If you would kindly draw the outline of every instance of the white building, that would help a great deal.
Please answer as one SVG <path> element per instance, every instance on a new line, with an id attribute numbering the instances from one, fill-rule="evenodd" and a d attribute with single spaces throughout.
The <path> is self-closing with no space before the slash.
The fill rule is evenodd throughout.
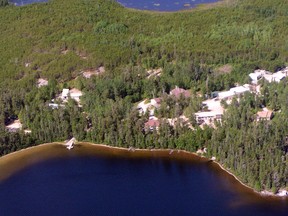
<path id="1" fill-rule="evenodd" d="M 195 113 L 196 120 L 198 124 L 202 124 L 204 123 L 208 125 L 209 125 L 214 122 L 214 120 L 220 121 L 222 120 L 223 112 L 207 111 L 205 112 L 199 112 Z"/>
<path id="2" fill-rule="evenodd" d="M 67 100 L 68 98 L 69 93 L 69 89 L 63 89 L 61 95 L 61 99 L 63 100 Z"/>
<path id="3" fill-rule="evenodd" d="M 202 102 L 202 104 L 207 107 L 207 111 L 203 111 L 195 113 L 195 117 L 198 124 L 203 124 L 212 125 L 215 119 L 216 120 L 221 121 L 224 112 L 224 108 L 221 105 L 221 101 L 218 99 L 210 99 Z"/>
<path id="4" fill-rule="evenodd" d="M 63 101 L 67 101 L 69 97 L 74 100 L 78 103 L 80 103 L 80 97 L 84 94 L 81 91 L 75 88 L 74 88 L 70 90 L 68 89 L 63 89 L 60 97 Z"/>
<path id="5" fill-rule="evenodd" d="M 254 73 L 250 73 L 249 76 L 251 79 L 251 83 L 257 85 L 259 80 L 261 80 L 263 78 L 270 83 L 273 82 L 279 82 L 283 79 L 288 76 L 288 67 L 285 68 L 275 73 L 272 73 L 268 71 L 262 70 L 255 70 Z"/>
<path id="6" fill-rule="evenodd" d="M 78 103 L 80 103 L 80 98 L 83 94 L 81 91 L 75 88 L 71 89 L 69 92 L 69 96 L 73 99 Z"/>
<path id="7" fill-rule="evenodd" d="M 15 120 L 8 125 L 7 124 L 6 128 L 8 131 L 9 132 L 17 132 L 21 130 L 22 128 L 22 124 L 19 119 L 17 120 Z"/>
<path id="8" fill-rule="evenodd" d="M 225 91 L 221 92 L 218 93 L 218 97 L 221 101 L 223 99 L 226 100 L 231 99 L 235 96 L 238 96 L 245 93 L 246 92 L 250 91 L 249 85 L 248 85 L 244 84 L 246 85 L 231 88 L 229 91 Z"/>
<path id="9" fill-rule="evenodd" d="M 250 80 L 251 78 L 251 83 L 257 85 L 259 80 L 261 80 L 265 74 L 268 75 L 272 75 L 272 73 L 268 71 L 264 70 L 257 69 L 259 70 L 256 70 L 252 73 L 249 74 Z"/>

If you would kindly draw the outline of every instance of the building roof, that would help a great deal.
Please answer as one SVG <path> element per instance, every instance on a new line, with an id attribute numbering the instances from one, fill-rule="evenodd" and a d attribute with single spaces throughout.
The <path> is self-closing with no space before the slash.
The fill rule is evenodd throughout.
<path id="1" fill-rule="evenodd" d="M 152 119 L 148 120 L 145 124 L 145 128 L 148 128 L 159 127 L 160 123 L 161 122 L 157 119 Z"/>
<path id="2" fill-rule="evenodd" d="M 243 86 L 240 86 L 232 88 L 229 90 L 235 93 L 239 93 L 237 94 L 242 93 L 243 93 L 250 90 L 249 89 L 249 88 Z"/>
<path id="3" fill-rule="evenodd" d="M 48 80 L 47 80 L 40 78 L 37 80 L 37 87 L 39 88 L 43 86 L 47 86 L 48 84 Z"/>
<path id="4" fill-rule="evenodd" d="M 187 98 L 188 97 L 192 96 L 191 95 L 190 91 L 188 90 L 183 89 L 178 87 L 177 85 L 173 90 L 170 91 L 170 95 L 172 95 L 178 98 L 182 95 Z"/>
<path id="5" fill-rule="evenodd" d="M 6 128 L 10 131 L 16 131 L 21 129 L 22 128 L 22 124 L 21 124 L 20 120 L 14 120 L 13 122 L 6 126 Z"/>
<path id="6" fill-rule="evenodd" d="M 244 93 L 245 92 L 250 91 L 249 87 L 247 85 L 245 86 L 240 86 L 231 88 L 229 91 L 225 91 L 221 92 L 218 93 L 218 97 L 221 99 L 231 97 L 235 95 Z"/>
<path id="7" fill-rule="evenodd" d="M 218 115 L 223 115 L 223 112 L 219 112 L 211 111 L 209 112 L 199 112 L 195 113 L 195 116 L 198 118 L 212 117 L 216 117 Z"/>
<path id="8" fill-rule="evenodd" d="M 218 96 L 220 99 L 231 97 L 235 95 L 235 93 L 230 91 L 222 91 L 224 92 L 220 92 L 219 91 Z"/>
<path id="9" fill-rule="evenodd" d="M 252 80 L 253 85 L 254 84 L 257 84 L 258 80 L 262 78 L 264 76 L 270 77 L 268 76 L 272 75 L 272 73 L 268 71 L 259 69 L 257 70 L 256 70 L 252 73 L 249 74 L 249 76 Z"/>
<path id="10" fill-rule="evenodd" d="M 161 103 L 162 99 L 163 98 L 157 97 L 159 98 L 154 98 L 150 100 L 155 100 L 156 103 L 159 104 Z"/>
<path id="11" fill-rule="evenodd" d="M 69 91 L 70 97 L 73 97 L 71 98 L 75 97 L 79 97 L 83 95 L 83 93 L 79 90 L 75 88 L 74 88 Z"/>
<path id="12" fill-rule="evenodd" d="M 258 118 L 262 118 L 271 119 L 273 114 L 273 112 L 268 110 L 266 110 L 268 111 L 265 110 L 257 112 L 257 116 Z"/>
<path id="13" fill-rule="evenodd" d="M 69 93 L 69 89 L 63 89 L 62 92 L 62 97 L 67 97 Z"/>
<path id="14" fill-rule="evenodd" d="M 286 77 L 285 73 L 284 73 L 281 71 L 275 73 L 274 72 L 273 77 L 275 81 L 279 81 Z"/>

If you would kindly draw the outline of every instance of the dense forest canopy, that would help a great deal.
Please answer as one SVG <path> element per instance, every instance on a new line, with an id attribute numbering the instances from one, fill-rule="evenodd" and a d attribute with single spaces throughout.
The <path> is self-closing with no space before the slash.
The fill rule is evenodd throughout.
<path id="1" fill-rule="evenodd" d="M 1 7 L 5 6 L 9 4 L 9 1 L 7 0 L 0 0 L 0 7 Z"/>
<path id="2" fill-rule="evenodd" d="M 219 161 L 238 175 L 245 182 L 259 190 L 268 189 L 276 190 L 287 187 L 288 165 L 287 154 L 288 148 L 287 101 L 288 89 L 286 81 L 278 85 L 263 82 L 264 96 L 245 95 L 240 101 L 235 100 L 228 108 L 222 124 L 215 129 L 209 127 L 199 128 L 193 121 L 194 115 L 201 107 L 202 96 L 208 95 L 212 92 L 228 89 L 238 83 L 248 82 L 248 74 L 258 68 L 275 71 L 288 64 L 288 5 L 286 0 L 230 0 L 216 7 L 195 9 L 191 11 L 168 13 L 149 12 L 126 9 L 111 0 L 54 0 L 47 3 L 29 5 L 22 7 L 8 6 L 0 9 L 0 91 L 0 155 L 29 146 L 52 141 L 62 141 L 73 136 L 78 139 L 117 146 L 144 148 L 175 148 L 195 151 L 200 148 L 208 147 L 207 156 L 215 156 Z M 163 103 L 156 114 L 160 117 L 171 118 L 178 117 L 184 113 L 191 121 L 196 130 L 178 125 L 174 128 L 162 122 L 159 131 L 147 132 L 142 129 L 149 116 L 140 116 L 134 105 L 142 99 L 163 96 Z M 78 88 L 84 92 L 80 107 L 70 99 L 64 108 L 52 109 L 47 104 L 60 93 L 63 88 Z M 255 113 L 263 104 L 277 112 L 272 121 L 255 124 L 253 117 Z M 27 135 L 22 131 L 15 133 L 8 133 L 4 126 L 17 117 L 21 120 L 24 129 L 29 129 L 33 132 Z M 191 90 L 192 95 L 190 99 L 171 99 L 167 93 L 176 86 Z M 105 67 L 104 73 L 89 79 L 82 78 L 82 71 L 101 67 Z M 147 70 L 162 68 L 162 75 L 147 80 Z M 38 77 L 49 80 L 48 86 L 37 88 L 36 84 Z"/>

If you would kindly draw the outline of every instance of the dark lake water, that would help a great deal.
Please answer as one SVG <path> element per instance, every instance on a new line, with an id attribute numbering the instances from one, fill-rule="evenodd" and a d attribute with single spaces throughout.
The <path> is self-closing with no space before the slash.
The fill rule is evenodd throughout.
<path id="1" fill-rule="evenodd" d="M 17 6 L 21 6 L 34 3 L 47 2 L 49 1 L 47 0 L 10 0 L 10 2 Z"/>
<path id="2" fill-rule="evenodd" d="M 125 7 L 143 10 L 166 11 L 174 11 L 185 10 L 193 8 L 200 4 L 217 2 L 220 0 L 117 0 L 117 2 L 118 2 Z"/>
<path id="3" fill-rule="evenodd" d="M 125 7 L 143 10 L 165 11 L 174 11 L 190 9 L 195 7 L 200 4 L 217 2 L 220 0 L 115 0 Z M 11 0 L 10 2 L 14 3 L 16 5 L 20 6 L 37 2 L 46 2 L 49 0 Z"/>
<path id="4" fill-rule="evenodd" d="M 251 215 L 255 216 L 268 215 L 287 216 L 288 208 L 288 203 L 283 200 L 273 201 L 258 199 L 250 195 L 232 190 L 234 183 L 211 168 L 211 163 L 205 163 L 163 159 L 154 157 L 150 158 L 134 158 L 98 156 L 67 156 L 63 158 L 56 158 L 32 165 L 0 183 L 0 216 L 26 215 L 33 216 L 45 215 L 49 216 L 78 215 L 121 215 L 156 215 L 171 216 L 194 215 L 219 215 L 223 216 L 228 215 Z"/>

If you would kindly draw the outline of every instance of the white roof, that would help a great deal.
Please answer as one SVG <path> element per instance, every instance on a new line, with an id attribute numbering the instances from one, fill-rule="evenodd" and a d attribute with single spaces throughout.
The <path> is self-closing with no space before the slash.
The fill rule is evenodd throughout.
<path id="1" fill-rule="evenodd" d="M 264 78 L 269 82 L 276 81 L 274 82 L 279 82 L 285 77 L 287 76 L 283 73 L 281 72 L 283 71 L 278 71 L 280 72 L 277 72 L 271 75 L 264 75 Z"/>
<path id="2" fill-rule="evenodd" d="M 265 74 L 265 71 L 263 71 L 259 70 L 261 71 L 257 70 L 253 73 L 250 73 L 249 76 L 252 80 L 256 80 L 260 77 Z"/>
<path id="3" fill-rule="evenodd" d="M 201 103 L 207 105 L 207 107 L 210 111 L 223 112 L 224 109 L 223 108 L 221 104 L 221 102 L 222 101 L 213 99 L 209 99 L 204 101 Z"/>
<path id="4" fill-rule="evenodd" d="M 200 117 L 216 117 L 216 115 L 221 115 L 224 113 L 222 112 L 199 112 L 195 113 L 195 116 L 199 118 Z"/>
<path id="5" fill-rule="evenodd" d="M 281 71 L 280 71 L 278 72 L 277 72 L 273 74 L 273 78 L 276 80 L 274 81 L 279 80 L 280 81 L 281 80 L 285 77 L 287 76 Z"/>
<path id="6" fill-rule="evenodd" d="M 222 91 L 224 92 L 219 92 L 218 95 L 220 99 L 234 96 L 236 94 L 234 92 L 230 91 Z"/>
<path id="7" fill-rule="evenodd" d="M 288 73 L 288 67 L 285 68 L 281 70 L 283 73 Z"/>
<path id="8" fill-rule="evenodd" d="M 243 86 L 240 86 L 232 88 L 229 90 L 236 93 L 243 93 L 250 90 L 248 89 L 250 88 L 247 88 Z"/>
<path id="9" fill-rule="evenodd" d="M 252 73 L 249 74 L 249 76 L 252 80 L 252 83 L 257 84 L 257 81 L 264 76 L 269 75 L 267 76 L 272 75 L 272 73 L 268 71 L 259 69 L 257 70 L 256 70 Z"/>
<path id="10" fill-rule="evenodd" d="M 269 81 L 267 82 L 272 82 L 273 78 L 273 75 L 267 75 L 269 74 L 265 75 L 264 76 L 265 80 Z"/>
<path id="11" fill-rule="evenodd" d="M 63 89 L 62 92 L 62 97 L 67 97 L 69 93 L 69 89 Z"/>
<path id="12" fill-rule="evenodd" d="M 218 97 L 221 99 L 231 97 L 237 94 L 240 94 L 245 92 L 250 91 L 249 86 L 248 87 L 245 83 L 245 86 L 240 86 L 231 88 L 229 91 L 225 91 L 221 92 L 218 93 Z"/>
<path id="13" fill-rule="evenodd" d="M 20 120 L 14 120 L 12 123 L 7 126 L 6 127 L 6 128 L 11 129 L 21 129 L 22 128 L 22 124 L 21 124 Z"/>
<path id="14" fill-rule="evenodd" d="M 73 97 L 71 98 L 76 97 L 81 97 L 83 94 L 81 91 L 75 88 L 74 88 L 69 91 L 70 97 Z"/>

